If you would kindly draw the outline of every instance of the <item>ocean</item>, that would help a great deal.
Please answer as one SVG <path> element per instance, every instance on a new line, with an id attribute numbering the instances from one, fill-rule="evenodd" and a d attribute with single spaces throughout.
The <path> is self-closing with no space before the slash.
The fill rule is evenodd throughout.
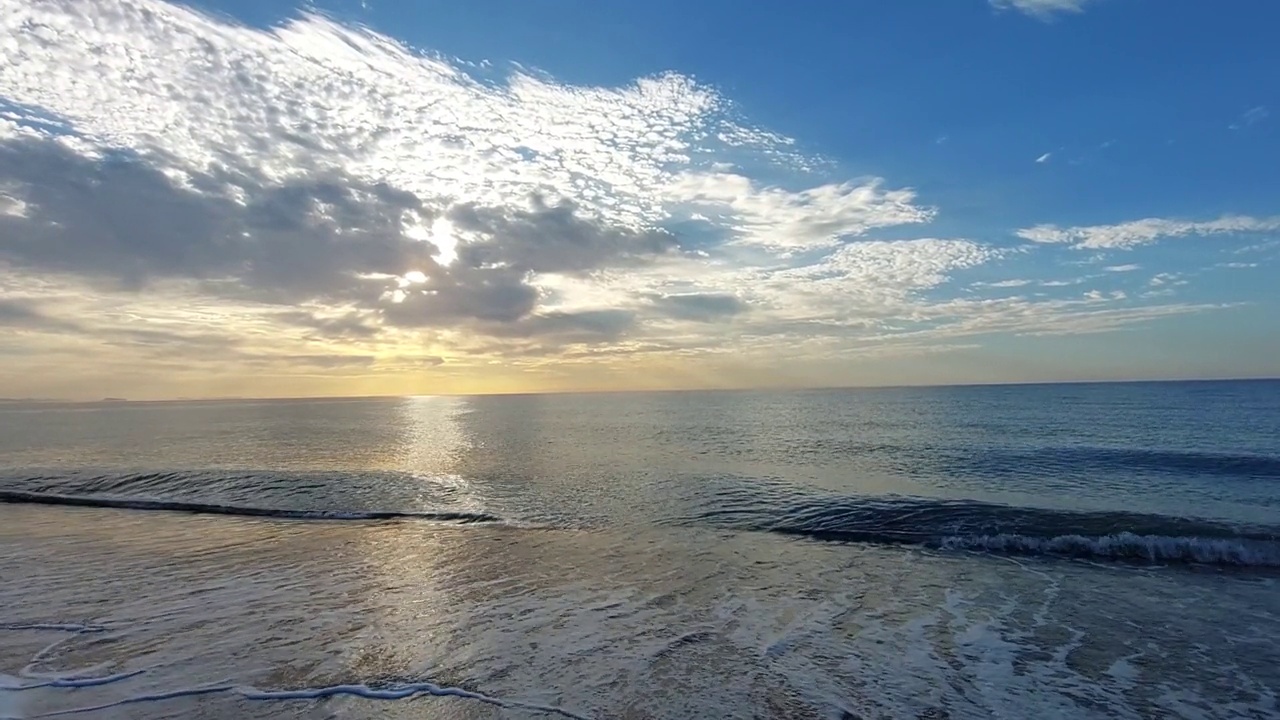
<path id="1" fill-rule="evenodd" d="M 0 718 L 791 718 L 951 720 L 966 718 L 1278 718 L 1280 699 L 1280 381 L 1244 381 L 841 390 L 0 405 Z"/>

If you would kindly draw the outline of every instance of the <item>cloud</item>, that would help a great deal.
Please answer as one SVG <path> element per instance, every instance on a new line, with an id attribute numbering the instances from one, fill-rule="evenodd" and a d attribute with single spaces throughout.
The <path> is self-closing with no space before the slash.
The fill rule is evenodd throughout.
<path id="1" fill-rule="evenodd" d="M 784 278 L 809 278 L 818 286 L 837 287 L 854 294 L 903 296 L 913 291 L 935 287 L 947 281 L 954 270 L 974 267 L 997 257 L 999 253 L 992 248 L 968 240 L 948 239 L 917 239 L 901 241 L 863 241 L 841 246 L 816 264 L 776 274 Z"/>
<path id="2" fill-rule="evenodd" d="M 576 342 L 592 342 L 603 338 L 617 339 L 634 326 L 636 318 L 632 312 L 618 309 L 602 309 L 579 312 L 550 312 L 533 316 L 524 322 L 510 326 L 506 331 L 510 336 L 521 337 L 541 336 L 554 338 L 560 345 Z"/>
<path id="3" fill-rule="evenodd" d="M 374 314 L 349 311 L 333 314 L 303 310 L 280 312 L 272 318 L 280 322 L 312 329 L 320 336 L 342 338 L 374 338 L 380 331 Z"/>
<path id="4" fill-rule="evenodd" d="M 143 0 L 29 3 L 5 0 L 0 32 L 11 40 L 0 82 L 13 101 L 57 114 L 94 142 L 132 148 L 176 173 L 220 167 L 240 171 L 250 168 L 269 181 L 279 182 L 337 168 L 423 196 L 451 196 L 490 206 L 540 190 L 591 201 L 594 209 L 616 221 L 661 217 L 655 191 L 666 183 L 665 165 L 687 161 L 691 133 L 720 127 L 713 114 L 722 103 L 717 96 L 676 75 L 647 78 L 621 89 L 570 88 L 517 72 L 498 88 L 474 79 L 443 59 L 416 54 L 385 37 L 308 14 L 266 32 L 230 25 L 185 7 Z"/>
<path id="5" fill-rule="evenodd" d="M 332 172 L 313 179 L 266 186 L 238 177 L 234 186 L 250 199 L 240 203 L 227 196 L 182 186 L 161 171 L 135 158 L 101 159 L 83 155 L 52 138 L 0 141 L 0 181 L 23 188 L 24 215 L 0 216 L 0 258 L 14 266 L 35 271 L 68 272 L 116 281 L 125 287 L 142 288 L 155 278 L 180 277 L 205 280 L 236 293 L 245 292 L 286 300 L 359 294 L 359 273 L 400 273 L 434 264 L 435 246 L 407 237 L 407 216 L 427 212 L 416 196 Z M 198 187 L 219 181 L 214 176 L 190 174 L 187 181 Z"/>
<path id="6" fill-rule="evenodd" d="M 1280 240 L 1269 240 L 1254 244 L 1238 248 L 1232 252 L 1236 254 L 1249 254 L 1263 252 L 1275 248 L 1280 247 Z"/>
<path id="7" fill-rule="evenodd" d="M 256 29 L 159 0 L 0 0 L 0 272 L 0 317 L 31 364 L 0 371 L 0 381 L 57 366 L 45 375 L 126 373 L 190 379 L 193 365 L 227 375 L 371 376 L 383 372 L 438 376 L 494 368 L 517 375 L 550 362 L 608 362 L 611 358 L 741 356 L 776 364 L 790 358 L 923 352 L 988 332 L 1088 331 L 1200 307 L 1138 308 L 1103 316 L 1114 296 L 1072 301 L 1004 297 L 993 304 L 957 301 L 980 266 L 988 287 L 1023 287 L 1027 280 L 1002 279 L 1000 263 L 1016 252 L 970 239 L 937 237 L 928 226 L 939 214 L 908 185 L 881 177 L 843 177 L 834 164 L 800 154 L 794 140 L 745 123 L 728 99 L 678 72 L 645 77 L 614 87 L 574 86 L 519 67 L 464 62 L 413 50 L 383 35 L 307 12 L 270 29 Z M 1021 232 L 1087 247 L 1099 237 L 1142 237 L 1141 231 L 1042 226 Z M 1058 3 L 1052 11 L 1078 10 L 1082 3 Z"/>
<path id="8" fill-rule="evenodd" d="M 1095 0 L 989 0 L 991 5 L 1000 10 L 1007 10 L 1012 9 L 1043 20 L 1049 20 L 1057 13 L 1082 13 L 1087 5 Z"/>
<path id="9" fill-rule="evenodd" d="M 21 217 L 25 217 L 27 210 L 27 206 L 25 202 L 16 196 L 16 188 L 10 189 L 6 191 L 3 186 L 0 186 L 0 216 Z"/>
<path id="10" fill-rule="evenodd" d="M 155 289 L 167 280 L 189 280 L 211 296 L 318 307 L 321 314 L 276 316 L 330 335 L 373 338 L 378 318 L 401 327 L 475 326 L 486 331 L 547 313 L 535 284 L 540 273 L 581 274 L 637 266 L 679 249 L 677 237 L 657 224 L 680 219 L 683 208 L 712 210 L 726 235 L 743 244 L 776 249 L 824 248 L 877 227 L 928 221 L 934 211 L 914 205 L 915 194 L 873 178 L 788 190 L 727 172 L 732 162 L 693 163 L 693 154 L 757 153 L 786 164 L 790 139 L 730 121 L 723 98 L 677 73 L 645 78 L 620 88 L 571 87 L 517 69 L 504 77 L 476 77 L 444 58 L 417 53 L 381 35 L 307 13 L 268 31 L 229 24 L 186 7 L 147 0 L 30 3 L 0 0 L 0 38 L 10 50 L 0 71 L 0 84 L 13 107 L 35 109 L 0 121 L 0 187 L 4 193 L 0 260 L 19 271 L 82 275 L 101 291 Z M 363 314 L 356 325 L 333 321 L 343 307 Z M 524 327 L 559 327 L 559 320 Z M 423 282 L 401 287 L 410 275 Z"/>
<path id="11" fill-rule="evenodd" d="M 1126 264 L 1122 265 L 1108 266 L 1103 268 L 1103 272 L 1116 273 L 1123 273 L 1132 272 L 1141 269 L 1142 265 L 1132 264 Z"/>
<path id="12" fill-rule="evenodd" d="M 761 318 L 772 322 L 775 330 L 821 332 L 823 328 L 879 328 L 891 319 L 906 323 L 928 305 L 921 295 L 950 281 L 954 273 L 981 265 L 1000 257 L 999 250 L 968 240 L 927 238 L 901 241 L 861 241 L 842 245 L 813 263 L 776 270 L 745 271 L 732 283 L 741 287 Z"/>
<path id="13" fill-rule="evenodd" d="M 734 295 L 718 293 L 692 293 L 688 294 L 660 295 L 653 298 L 653 303 L 660 313 L 668 317 L 680 319 L 707 322 L 737 315 L 746 311 L 746 305 Z"/>
<path id="14" fill-rule="evenodd" d="M 935 209 L 916 206 L 916 194 L 910 189 L 884 190 L 882 181 L 875 179 L 861 184 L 850 182 L 825 185 L 796 192 L 759 186 L 744 176 L 726 173 L 698 173 L 679 176 L 670 189 L 672 199 L 701 210 L 712 208 L 723 213 L 725 223 L 737 243 L 785 251 L 831 247 L 844 238 L 861 235 L 876 228 L 929 222 L 936 213 Z"/>
<path id="15" fill-rule="evenodd" d="M 1031 284 L 1034 281 L 1022 279 L 1011 279 L 987 283 L 978 283 L 977 286 L 996 288 L 1013 288 L 1026 286 Z"/>
<path id="16" fill-rule="evenodd" d="M 1264 106 L 1256 106 L 1243 113 L 1239 119 L 1229 125 L 1229 129 L 1238 131 L 1253 126 L 1262 122 L 1270 116 L 1270 111 Z"/>
<path id="17" fill-rule="evenodd" d="M 132 149 L 176 176 L 218 168 L 236 174 L 249 171 L 274 184 L 334 169 L 424 197 L 442 197 L 493 207 L 537 193 L 554 203 L 569 197 L 587 213 L 614 224 L 634 226 L 665 220 L 671 203 L 724 200 L 724 174 L 694 166 L 692 158 L 713 151 L 754 152 L 781 163 L 788 160 L 790 139 L 730 121 L 722 97 L 676 73 L 644 78 L 622 88 L 569 87 L 517 69 L 505 78 L 475 77 L 443 58 L 415 53 L 386 37 L 308 13 L 266 32 L 230 25 L 187 8 L 148 0 L 55 0 L 34 5 L 18 0 L 1 0 L 0 35 L 11 39 L 0 81 L 12 101 L 57 115 L 91 142 Z M 750 187 L 737 203 L 757 231 L 768 225 L 761 214 L 791 210 L 774 235 L 784 242 L 800 213 L 822 216 L 839 232 L 920 218 L 906 191 L 881 191 L 871 182 L 858 185 L 839 183 L 794 192 Z"/>
<path id="18" fill-rule="evenodd" d="M 598 222 L 579 216 L 575 202 L 563 200 L 554 206 L 548 206 L 542 198 L 534 196 L 531 209 L 497 209 L 465 204 L 452 207 L 447 215 L 457 233 L 475 233 L 480 236 L 465 243 L 459 253 L 463 262 L 474 267 L 505 266 L 532 272 L 585 272 L 609 265 L 614 266 L 646 261 L 652 257 L 678 248 L 676 238 L 668 232 L 655 229 L 635 229 L 605 226 Z"/>
<path id="19" fill-rule="evenodd" d="M 266 355 L 245 356 L 241 359 L 251 364 L 261 364 L 277 366 L 315 368 L 327 370 L 345 368 L 367 368 L 373 366 L 377 359 L 370 355 L 346 354 L 264 354 Z"/>
<path id="20" fill-rule="evenodd" d="M 0 297 L 0 327 L 5 327 L 42 332 L 55 332 L 76 331 L 80 328 L 76 323 L 64 319 L 53 317 L 40 309 L 37 303 L 29 299 L 4 298 Z"/>
<path id="21" fill-rule="evenodd" d="M 0 260 L 23 271 L 78 274 L 119 288 L 142 289 L 167 278 L 195 281 L 209 294 L 284 304 L 315 302 L 380 312 L 390 323 L 413 326 L 514 322 L 534 312 L 538 299 L 529 274 L 540 272 L 583 272 L 601 267 L 633 265 L 676 248 L 675 238 L 664 231 L 617 228 L 581 216 L 569 200 L 550 207 L 535 196 L 526 207 L 487 208 L 465 203 L 443 210 L 408 193 L 330 172 L 318 179 L 263 186 L 238 177 L 236 186 L 248 199 L 242 204 L 224 195 L 198 192 L 137 160 L 105 161 L 79 155 L 57 141 L 46 139 L 0 142 L 0 180 L 25 188 L 26 214 L 0 217 Z M 468 240 L 450 266 L 439 263 L 439 247 L 415 236 L 415 228 L 446 217 Z M 333 334 L 368 338 L 376 333 L 372 316 L 366 313 L 358 322 L 294 313 L 279 318 Z M 216 182 L 209 176 L 190 174 L 186 181 L 200 187 Z M 399 288 L 410 273 L 422 278 L 422 287 Z"/>
<path id="22" fill-rule="evenodd" d="M 1035 163 L 1042 164 L 1047 162 L 1052 158 L 1052 153 L 1047 152 L 1036 158 Z"/>
<path id="23" fill-rule="evenodd" d="M 1186 285 L 1188 282 L 1184 277 L 1182 273 L 1175 273 L 1164 272 L 1154 275 L 1149 281 L 1149 285 L 1155 287 L 1171 285 Z"/>
<path id="24" fill-rule="evenodd" d="M 1046 224 L 1018 230 L 1016 235 L 1031 242 L 1067 244 L 1080 249 L 1124 250 L 1174 237 L 1225 235 L 1240 235 L 1280 230 L 1280 217 L 1264 218 L 1229 215 L 1210 221 L 1192 221 L 1173 219 L 1150 218 L 1112 225 L 1064 227 Z"/>

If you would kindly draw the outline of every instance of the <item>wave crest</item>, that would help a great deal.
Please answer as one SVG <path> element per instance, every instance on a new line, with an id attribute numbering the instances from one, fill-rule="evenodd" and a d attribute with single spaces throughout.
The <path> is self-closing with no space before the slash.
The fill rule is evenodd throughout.
<path id="1" fill-rule="evenodd" d="M 1138 561 L 1156 563 L 1167 562 L 1249 567 L 1280 567 L 1280 544 L 1254 540 L 1240 539 L 1155 536 L 1121 532 L 1113 535 L 1099 536 L 1065 535 L 1045 538 L 1013 534 L 944 537 L 936 544 L 940 549 L 979 551 L 1006 554 L 1059 556 L 1090 559 Z"/>
<path id="2" fill-rule="evenodd" d="M 717 494 L 713 504 L 694 517 L 680 519 L 685 523 L 796 536 L 820 541 L 900 545 L 1001 554 L 1047 556 L 1150 563 L 1180 563 L 1259 568 L 1280 568 L 1280 528 L 1242 526 L 1199 519 L 1130 512 L 1096 512 L 1013 506 L 975 501 L 904 497 L 859 497 L 820 495 L 774 483 L 749 490 L 739 489 Z"/>

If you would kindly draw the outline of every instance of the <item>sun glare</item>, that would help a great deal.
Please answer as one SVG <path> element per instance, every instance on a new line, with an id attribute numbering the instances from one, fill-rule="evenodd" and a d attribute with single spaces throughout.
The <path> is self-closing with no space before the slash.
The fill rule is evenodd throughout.
<path id="1" fill-rule="evenodd" d="M 457 240 L 454 234 L 453 224 L 446 218 L 438 218 L 432 223 L 430 241 L 438 247 L 437 261 L 440 265 L 447 266 L 457 259 Z"/>

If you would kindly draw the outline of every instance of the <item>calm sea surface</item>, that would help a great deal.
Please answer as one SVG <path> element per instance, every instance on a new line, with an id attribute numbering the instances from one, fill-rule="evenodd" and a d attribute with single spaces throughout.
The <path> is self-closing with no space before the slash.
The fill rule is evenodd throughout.
<path id="1" fill-rule="evenodd" d="M 774 392 L 734 392 L 0 406 L 0 717 L 187 718 L 910 718 L 1275 718 L 1280 705 L 1280 382 L 1258 381 Z"/>

